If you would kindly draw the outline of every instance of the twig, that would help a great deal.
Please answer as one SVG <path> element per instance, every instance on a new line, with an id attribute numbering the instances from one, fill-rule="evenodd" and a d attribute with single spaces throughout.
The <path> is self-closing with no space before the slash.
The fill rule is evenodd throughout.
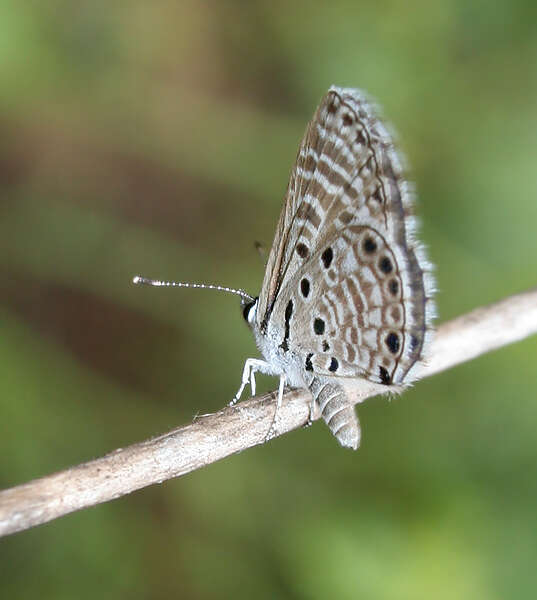
<path id="1" fill-rule="evenodd" d="M 275 406 L 273 393 L 242 402 L 235 407 L 196 419 L 193 423 L 152 439 L 117 450 L 103 457 L 4 491 L 0 491 L 0 535 L 6 535 L 38 525 L 77 510 L 114 499 L 146 486 L 180 476 L 242 450 L 264 442 L 273 420 Z M 486 307 L 480 308 L 440 326 L 437 332 L 428 364 L 422 371 L 422 377 L 429 376 L 497 348 L 519 340 L 537 332 L 537 288 Z M 306 390 L 293 390 L 285 394 L 276 425 L 276 435 L 281 435 L 306 424 L 309 415 L 310 397 Z M 360 380 L 349 380 L 347 386 L 356 402 L 386 391 L 387 387 L 368 383 Z"/>

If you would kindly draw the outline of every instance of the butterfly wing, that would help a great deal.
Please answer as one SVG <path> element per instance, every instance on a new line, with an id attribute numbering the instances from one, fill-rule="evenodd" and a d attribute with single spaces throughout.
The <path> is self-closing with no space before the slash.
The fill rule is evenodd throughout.
<path id="1" fill-rule="evenodd" d="M 361 376 L 380 383 L 407 383 L 417 374 L 415 367 L 423 357 L 430 334 L 430 323 L 434 310 L 432 301 L 433 281 L 423 250 L 414 237 L 413 196 L 391 137 L 372 107 L 359 90 L 332 87 L 322 101 L 307 128 L 291 176 L 266 270 L 257 315 L 259 329 L 263 333 L 272 319 L 279 321 L 283 333 L 289 301 L 293 303 L 293 316 L 287 324 L 287 344 L 291 350 L 303 356 L 305 369 L 321 375 L 354 377 Z"/>

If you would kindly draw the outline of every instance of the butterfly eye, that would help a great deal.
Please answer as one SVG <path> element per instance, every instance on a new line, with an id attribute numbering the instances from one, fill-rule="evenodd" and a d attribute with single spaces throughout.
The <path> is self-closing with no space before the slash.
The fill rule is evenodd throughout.
<path id="1" fill-rule="evenodd" d="M 243 312 L 243 316 L 246 322 L 250 325 L 254 322 L 257 310 L 258 298 L 256 298 L 250 302 L 244 303 L 242 308 Z"/>

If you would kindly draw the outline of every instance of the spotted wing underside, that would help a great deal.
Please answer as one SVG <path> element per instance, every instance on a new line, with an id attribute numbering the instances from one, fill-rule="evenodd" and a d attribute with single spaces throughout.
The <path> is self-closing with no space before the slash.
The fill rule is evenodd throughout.
<path id="1" fill-rule="evenodd" d="M 270 319 L 280 319 L 283 332 L 291 301 L 295 317 L 288 324 L 288 346 L 303 355 L 305 368 L 316 373 L 333 376 L 361 376 L 382 383 L 410 382 L 417 373 L 411 372 L 423 356 L 433 312 L 430 268 L 414 235 L 413 197 L 391 137 L 362 92 L 352 89 L 331 88 L 320 104 L 305 133 L 291 176 L 268 262 L 258 308 L 258 324 L 263 332 Z"/>

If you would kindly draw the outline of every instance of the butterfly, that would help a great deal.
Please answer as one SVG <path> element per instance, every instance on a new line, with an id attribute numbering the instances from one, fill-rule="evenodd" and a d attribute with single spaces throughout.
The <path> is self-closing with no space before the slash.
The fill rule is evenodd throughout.
<path id="1" fill-rule="evenodd" d="M 360 90 L 332 86 L 322 100 L 306 129 L 291 175 L 259 296 L 255 298 L 240 290 L 209 285 L 155 281 L 136 276 L 135 283 L 219 289 L 240 295 L 245 319 L 251 328 L 263 359 L 246 359 L 240 387 L 231 404 L 238 402 L 247 384 L 255 396 L 255 374 L 259 372 L 280 377 L 277 406 L 281 405 L 285 385 L 309 389 L 312 395 L 312 412 L 316 403 L 324 420 L 340 444 L 355 450 L 360 444 L 361 431 L 353 403 L 345 390 L 345 379 L 360 378 L 397 390 L 417 379 L 433 334 L 431 322 L 435 315 L 432 267 L 415 235 L 417 226 L 412 189 L 406 178 L 402 160 L 386 127 L 379 118 L 373 105 Z"/>
<path id="2" fill-rule="evenodd" d="M 387 386 L 408 384 L 415 379 L 431 338 L 431 322 L 434 315 L 432 267 L 415 235 L 416 221 L 413 212 L 413 194 L 391 136 L 362 91 L 332 86 L 322 100 L 307 128 L 292 171 L 259 297 L 244 303 L 243 314 L 252 330 L 264 360 L 247 359 L 241 385 L 235 399 L 239 399 L 245 386 L 250 383 L 255 394 L 255 372 L 281 376 L 277 402 L 281 403 L 285 382 L 293 387 L 308 388 L 326 423 L 342 446 L 357 449 L 361 435 L 358 418 L 342 384 L 342 378 L 362 378 Z"/>

